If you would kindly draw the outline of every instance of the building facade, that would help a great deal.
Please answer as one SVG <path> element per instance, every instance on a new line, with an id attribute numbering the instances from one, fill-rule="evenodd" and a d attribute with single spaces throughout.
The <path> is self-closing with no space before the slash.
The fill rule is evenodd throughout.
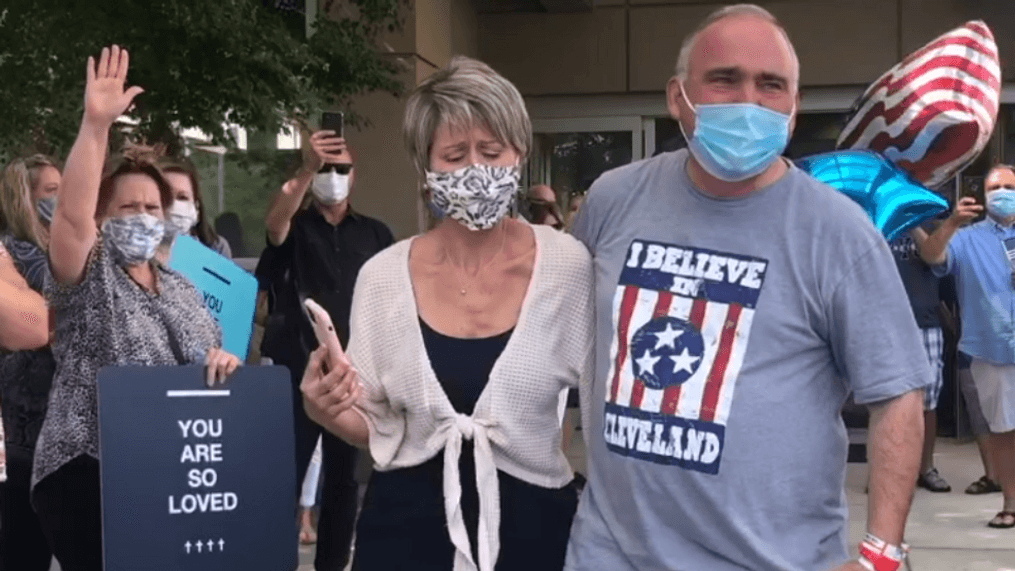
<path id="1" fill-rule="evenodd" d="M 534 152 L 526 170 L 526 183 L 545 182 L 557 189 L 564 207 L 570 194 L 582 193 L 603 170 L 683 146 L 679 130 L 666 111 L 664 87 L 673 72 L 681 41 L 709 12 L 728 3 L 687 0 L 414 0 L 406 7 L 403 30 L 382 38 L 379 49 L 402 62 L 406 87 L 411 88 L 458 53 L 482 59 L 515 83 L 526 99 L 535 134 Z M 973 186 L 994 161 L 1015 162 L 1015 66 L 1005 65 L 1015 58 L 1015 3 L 999 0 L 761 0 L 761 4 L 783 21 L 801 60 L 802 102 L 796 132 L 787 154 L 793 158 L 832 149 L 848 109 L 868 84 L 905 56 L 946 31 L 972 19 L 983 19 L 992 28 L 999 46 L 1005 85 L 997 127 L 989 148 L 958 182 Z M 361 210 L 387 221 L 400 239 L 420 231 L 422 221 L 417 179 L 404 152 L 400 134 L 404 101 L 387 94 L 373 94 L 359 98 L 353 105 L 371 124 L 348 135 L 359 151 L 356 203 Z M 315 0 L 331 8 L 318 16 L 340 17 L 340 1 Z"/>

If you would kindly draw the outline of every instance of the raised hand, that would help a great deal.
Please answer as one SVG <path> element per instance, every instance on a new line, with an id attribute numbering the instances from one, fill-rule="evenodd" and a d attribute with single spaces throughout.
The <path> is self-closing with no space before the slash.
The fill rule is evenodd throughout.
<path id="1" fill-rule="evenodd" d="M 304 160 L 309 170 L 318 171 L 325 163 L 332 163 L 351 162 L 351 158 L 348 152 L 345 138 L 337 137 L 334 131 L 324 130 L 313 133 L 309 140 L 310 144 L 309 148 L 304 150 Z"/>
<path id="2" fill-rule="evenodd" d="M 136 96 L 143 93 L 143 89 L 137 86 L 124 89 L 129 66 L 129 54 L 126 50 L 114 45 L 103 49 L 97 65 L 93 57 L 88 57 L 85 97 L 85 121 L 100 125 L 110 125 L 127 110 Z"/>

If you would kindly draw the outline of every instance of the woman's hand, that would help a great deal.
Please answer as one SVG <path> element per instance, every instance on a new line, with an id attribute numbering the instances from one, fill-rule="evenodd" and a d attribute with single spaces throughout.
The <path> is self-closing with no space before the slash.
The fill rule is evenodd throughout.
<path id="1" fill-rule="evenodd" d="M 143 93 L 143 89 L 137 86 L 124 90 L 129 64 L 129 54 L 126 50 L 114 45 L 103 49 L 97 66 L 93 57 L 88 57 L 85 97 L 85 122 L 100 126 L 108 127 L 127 110 L 136 96 Z"/>
<path id="2" fill-rule="evenodd" d="M 205 363 L 206 367 L 206 382 L 210 388 L 216 384 L 224 384 L 225 380 L 242 364 L 238 357 L 219 348 L 212 348 L 208 353 Z"/>
<path id="3" fill-rule="evenodd" d="M 321 346 L 312 353 L 300 386 L 308 416 L 317 423 L 323 425 L 338 418 L 342 413 L 348 410 L 357 402 L 363 391 L 357 371 L 350 366 L 339 367 L 325 374 L 324 367 L 328 353 L 326 348 Z"/>

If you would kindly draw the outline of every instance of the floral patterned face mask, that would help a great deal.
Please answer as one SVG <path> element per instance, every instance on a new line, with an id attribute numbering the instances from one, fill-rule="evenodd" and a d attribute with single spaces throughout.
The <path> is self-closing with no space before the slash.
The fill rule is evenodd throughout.
<path id="1" fill-rule="evenodd" d="M 480 164 L 476 164 L 447 173 L 426 172 L 427 184 L 431 192 L 430 202 L 433 210 L 453 219 L 474 231 L 490 229 L 506 217 L 517 195 L 520 177 L 520 170 L 519 166 L 497 167 Z"/>
<path id="2" fill-rule="evenodd" d="M 162 240 L 165 229 L 165 225 L 163 220 L 146 213 L 121 217 L 109 218 L 103 223 L 102 230 L 104 237 L 111 243 L 113 256 L 120 265 L 126 267 L 138 265 L 149 261 L 154 255 Z"/>

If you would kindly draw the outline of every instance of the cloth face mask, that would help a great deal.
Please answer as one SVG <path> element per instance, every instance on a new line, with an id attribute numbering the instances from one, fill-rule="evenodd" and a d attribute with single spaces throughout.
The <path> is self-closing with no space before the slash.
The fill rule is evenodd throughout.
<path id="1" fill-rule="evenodd" d="M 473 231 L 486 230 L 490 229 L 507 216 L 518 192 L 521 169 L 517 166 L 498 167 L 482 164 L 475 164 L 447 173 L 427 171 L 426 175 L 428 188 L 431 192 L 431 209 L 457 221 Z"/>
<path id="2" fill-rule="evenodd" d="M 349 194 L 349 174 L 339 174 L 333 170 L 328 172 L 318 173 L 314 176 L 312 187 L 312 192 L 318 201 L 325 205 L 333 205 L 341 202 L 347 198 Z"/>
<path id="3" fill-rule="evenodd" d="M 789 126 L 793 112 L 786 115 L 752 103 L 712 104 L 691 105 L 681 84 L 682 96 L 689 107 L 694 110 L 696 121 L 693 137 L 687 138 L 689 149 L 699 164 L 710 174 L 717 179 L 729 182 L 738 182 L 761 174 L 773 163 L 786 148 L 789 138 Z"/>
<path id="4" fill-rule="evenodd" d="M 165 224 L 163 220 L 146 213 L 121 217 L 109 218 L 103 223 L 102 232 L 105 238 L 110 242 L 115 260 L 122 266 L 126 267 L 135 266 L 149 261 L 154 255 L 161 241 L 165 231 Z"/>
<path id="5" fill-rule="evenodd" d="M 49 224 L 52 222 L 52 218 L 55 212 L 57 201 L 56 195 L 52 195 L 38 200 L 36 204 L 36 209 L 40 218 L 44 223 Z"/>

